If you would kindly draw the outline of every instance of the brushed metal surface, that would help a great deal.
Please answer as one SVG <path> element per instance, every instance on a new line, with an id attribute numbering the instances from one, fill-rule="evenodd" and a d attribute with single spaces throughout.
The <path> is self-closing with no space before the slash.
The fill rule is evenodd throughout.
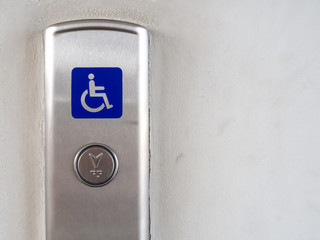
<path id="1" fill-rule="evenodd" d="M 62 23 L 48 27 L 45 34 L 45 71 L 46 123 L 46 234 L 47 240 L 143 240 L 149 239 L 149 225 L 148 180 L 149 176 L 148 149 L 148 41 L 147 31 L 143 27 L 128 23 L 103 20 L 84 20 Z M 120 67 L 123 72 L 123 116 L 118 119 L 74 119 L 71 114 L 71 70 L 76 67 Z M 116 177 L 108 184 L 102 187 L 96 188 L 88 186 L 79 181 L 74 170 L 74 159 L 79 149 L 88 144 L 97 142 L 109 146 L 118 157 L 119 170 Z"/>

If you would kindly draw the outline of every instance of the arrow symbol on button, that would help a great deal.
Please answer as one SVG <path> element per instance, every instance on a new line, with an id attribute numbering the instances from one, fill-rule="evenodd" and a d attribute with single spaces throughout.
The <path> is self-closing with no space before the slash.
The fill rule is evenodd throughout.
<path id="1" fill-rule="evenodd" d="M 94 167 L 94 168 L 98 168 L 101 161 L 102 155 L 103 157 L 103 153 L 101 153 L 96 156 L 94 154 L 90 153 L 89 152 L 89 156 L 91 160 Z"/>

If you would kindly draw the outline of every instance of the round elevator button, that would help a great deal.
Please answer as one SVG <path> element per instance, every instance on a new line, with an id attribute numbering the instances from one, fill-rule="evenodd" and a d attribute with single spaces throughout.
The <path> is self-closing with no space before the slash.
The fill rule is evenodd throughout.
<path id="1" fill-rule="evenodd" d="M 74 161 L 74 165 L 75 171 L 79 179 L 84 183 L 90 186 L 96 187 L 105 185 L 106 184 L 113 180 L 117 173 L 118 169 L 118 163 L 117 158 L 114 152 L 108 147 L 104 145 L 100 144 L 91 144 L 82 148 L 77 154 Z"/>

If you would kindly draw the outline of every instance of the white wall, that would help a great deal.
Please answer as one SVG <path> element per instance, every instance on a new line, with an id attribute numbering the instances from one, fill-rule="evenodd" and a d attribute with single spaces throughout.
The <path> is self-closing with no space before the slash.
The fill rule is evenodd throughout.
<path id="1" fill-rule="evenodd" d="M 200 1 L 184 0 L 108 0 L 58 0 L 0 0 L 0 84 L 0 239 L 17 240 L 44 240 L 44 154 L 43 150 L 44 84 L 43 31 L 50 24 L 73 19 L 96 18 L 118 19 L 142 24 L 151 31 L 150 62 L 151 102 L 151 232 L 153 240 L 234 240 L 261 240 L 268 239 L 277 240 L 320 239 L 320 53 L 320 1 L 268 0 L 204 0 Z"/>

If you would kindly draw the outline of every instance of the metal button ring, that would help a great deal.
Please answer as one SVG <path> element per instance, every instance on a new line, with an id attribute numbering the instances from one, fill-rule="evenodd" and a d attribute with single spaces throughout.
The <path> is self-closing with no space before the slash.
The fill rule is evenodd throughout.
<path id="1" fill-rule="evenodd" d="M 76 174 L 80 181 L 87 185 L 94 187 L 97 187 L 105 185 L 112 181 L 116 175 L 118 170 L 118 162 L 117 158 L 115 154 L 109 147 L 102 144 L 98 144 L 94 143 L 85 146 L 79 150 L 75 157 L 74 162 L 74 167 Z"/>

